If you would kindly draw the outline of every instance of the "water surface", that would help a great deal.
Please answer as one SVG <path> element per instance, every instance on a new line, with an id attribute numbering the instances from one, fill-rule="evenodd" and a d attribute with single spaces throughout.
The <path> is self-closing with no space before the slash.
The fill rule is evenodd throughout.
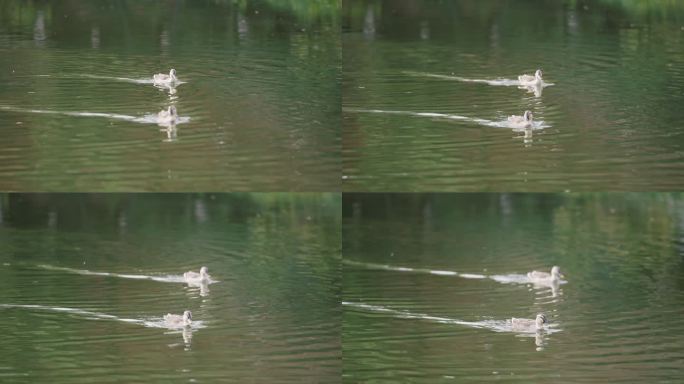
<path id="1" fill-rule="evenodd" d="M 0 149 L 0 189 L 5 190 L 34 191 L 191 191 L 241 190 L 248 191 L 325 191 L 339 185 L 340 50 L 337 0 L 320 0 L 309 2 L 257 0 L 239 1 L 129 1 L 83 2 L 67 1 L 33 2 L 2 0 L 0 6 L 0 127 L 4 136 Z M 152 86 L 152 74 L 169 71 L 172 67 L 184 83 L 173 89 Z M 172 127 L 156 125 L 155 114 L 173 104 L 184 121 Z"/>
<path id="2" fill-rule="evenodd" d="M 0 327 L 3 340 L 0 344 L 0 382 L 103 383 L 138 382 L 339 382 L 341 369 L 339 287 L 340 195 L 311 194 L 285 195 L 68 195 L 0 195 Z M 182 273 L 205 265 L 216 282 L 205 286 L 184 284 Z M 185 309 L 193 311 L 192 328 L 168 329 L 161 317 L 167 313 L 182 314 Z"/>
<path id="3" fill-rule="evenodd" d="M 528 0 L 524 1 L 472 0 L 448 1 L 418 0 L 353 0 L 343 3 L 343 180 L 346 191 L 463 191 L 678 190 L 684 186 L 684 136 L 682 104 L 684 100 L 684 3 L 676 1 L 640 2 L 599 0 L 583 1 Z M 511 129 L 502 124 L 509 115 L 521 115 L 529 109 L 541 125 L 528 132 Z M 537 89 L 518 89 L 517 75 L 532 74 L 539 68 L 543 69 L 545 81 L 554 85 Z"/>
<path id="4" fill-rule="evenodd" d="M 488 382 L 492 380 L 523 383 L 538 382 L 677 382 L 684 379 L 682 371 L 684 322 L 681 313 L 684 306 L 684 201 L 680 195 L 614 194 L 518 195 L 514 194 L 454 195 L 374 195 L 354 194 L 344 196 L 343 221 L 343 382 Z M 548 271 L 557 264 L 566 277 L 558 286 L 530 285 L 525 273 L 534 270 Z M 522 332 L 510 327 L 510 317 L 533 319 L 537 313 L 544 313 L 549 321 L 545 332 Z"/>

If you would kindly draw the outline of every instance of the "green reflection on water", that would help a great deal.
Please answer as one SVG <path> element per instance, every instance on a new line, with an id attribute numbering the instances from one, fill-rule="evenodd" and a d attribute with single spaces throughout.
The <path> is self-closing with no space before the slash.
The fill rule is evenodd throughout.
<path id="1" fill-rule="evenodd" d="M 283 382 L 339 382 L 340 368 L 339 321 L 339 278 L 341 201 L 340 194 L 207 194 L 119 195 L 111 194 L 21 195 L 0 195 L 0 304 L 37 305 L 47 308 L 72 308 L 114 316 L 119 319 L 153 320 L 164 314 L 193 310 L 193 319 L 204 324 L 186 342 L 180 333 L 133 323 L 44 309 L 0 307 L 4 321 L 0 327 L 4 337 L 0 352 L 4 356 L 0 375 L 8 379 L 25 376 L 31 382 L 195 380 L 208 381 L 222 380 Z M 208 266 L 210 274 L 218 280 L 204 296 L 198 288 L 173 283 L 76 274 L 64 270 L 46 269 L 42 265 L 112 273 L 164 276 Z"/>
<path id="2" fill-rule="evenodd" d="M 343 171 L 346 191 L 478 191 L 645 190 L 677 190 L 684 182 L 677 171 L 684 163 L 681 151 L 680 108 L 684 87 L 681 35 L 684 17 L 682 2 L 542 1 L 348 1 L 343 8 L 344 80 L 344 131 Z M 494 80 L 532 73 L 542 67 L 546 79 L 554 84 L 538 96 L 514 87 L 494 86 L 437 78 L 431 75 Z M 549 127 L 527 135 L 508 129 L 493 129 L 472 120 L 504 121 L 508 115 L 519 115 L 529 109 Z M 414 112 L 464 116 L 470 119 L 461 120 L 390 112 Z M 358 113 L 358 109 L 386 111 L 391 113 Z"/>
<path id="3" fill-rule="evenodd" d="M 4 190 L 47 191 L 277 191 L 291 190 L 328 191 L 339 182 L 339 140 L 341 47 L 339 37 L 339 1 L 207 1 L 145 2 L 123 1 L 87 2 L 67 1 L 31 2 L 4 0 L 0 2 L 0 64 L 9 70 L 0 72 L 0 81 L 7 86 L 0 89 L 0 125 L 7 128 L 0 153 L 4 160 L 0 170 L 0 183 Z M 151 122 L 140 124 L 130 120 L 154 115 L 174 104 L 180 116 L 190 120 L 170 130 Z M 183 83 L 174 93 L 137 82 L 174 67 Z M 97 113 L 101 116 L 76 116 L 72 113 Z"/>
<path id="4" fill-rule="evenodd" d="M 350 382 L 410 378 L 419 382 L 441 381 L 450 376 L 461 381 L 493 380 L 500 374 L 513 383 L 551 380 L 593 382 L 630 382 L 643 380 L 674 381 L 683 378 L 677 367 L 683 354 L 678 341 L 684 329 L 679 313 L 684 302 L 684 277 L 682 273 L 684 198 L 681 194 L 645 194 L 353 194 L 344 196 L 343 244 L 345 264 L 343 270 L 343 301 L 367 304 L 396 311 L 386 312 L 345 305 L 343 319 L 344 371 Z M 402 318 L 397 311 L 463 321 L 503 320 L 512 317 L 534 318 L 534 313 L 545 312 L 558 331 L 546 337 L 539 348 L 535 339 L 458 324 L 445 324 L 423 317 Z M 550 290 L 523 284 L 502 284 L 488 278 L 479 279 L 430 274 L 427 270 L 482 274 L 486 276 L 524 273 L 533 270 L 547 270 L 558 264 L 568 280 L 553 297 Z M 377 264 L 405 268 L 382 269 Z"/>

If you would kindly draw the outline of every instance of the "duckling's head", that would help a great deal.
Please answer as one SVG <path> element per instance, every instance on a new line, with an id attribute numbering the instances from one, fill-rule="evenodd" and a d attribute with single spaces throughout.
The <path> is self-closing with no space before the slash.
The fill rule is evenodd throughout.
<path id="1" fill-rule="evenodd" d="M 170 76 L 175 78 L 176 74 L 176 70 L 175 69 L 171 69 L 169 73 Z M 540 72 L 539 70 L 538 72 Z"/>
<path id="2" fill-rule="evenodd" d="M 547 320 L 544 314 L 539 314 L 536 316 L 535 325 L 536 323 L 536 328 L 539 329 L 543 328 L 543 324 L 547 323 Z"/>
<path id="3" fill-rule="evenodd" d="M 553 266 L 551 272 L 553 278 L 563 278 L 565 277 L 561 272 L 560 274 L 560 270 L 558 266 Z"/>
<path id="4" fill-rule="evenodd" d="M 206 276 L 208 274 L 208 270 L 206 266 L 202 266 L 200 270 L 200 275 L 202 276 Z"/>
<path id="5" fill-rule="evenodd" d="M 187 310 L 183 312 L 183 320 L 184 324 L 190 324 L 192 321 L 192 316 L 191 311 Z"/>
<path id="6" fill-rule="evenodd" d="M 533 115 L 531 111 L 527 110 L 524 114 L 523 117 L 526 122 L 532 122 L 533 118 Z"/>
<path id="7" fill-rule="evenodd" d="M 543 73 L 541 69 L 538 69 L 535 73 L 535 78 L 541 80 L 543 76 Z"/>

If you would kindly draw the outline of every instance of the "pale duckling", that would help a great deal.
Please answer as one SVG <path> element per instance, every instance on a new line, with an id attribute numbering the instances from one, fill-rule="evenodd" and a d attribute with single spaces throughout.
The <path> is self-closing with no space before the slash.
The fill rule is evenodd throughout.
<path id="1" fill-rule="evenodd" d="M 560 273 L 560 270 L 558 266 L 553 266 L 550 273 L 545 272 L 537 271 L 528 272 L 527 275 L 530 281 L 534 283 L 541 284 L 551 284 L 560 282 L 561 278 L 566 277 Z"/>
<path id="2" fill-rule="evenodd" d="M 211 279 L 210 275 L 208 275 L 206 266 L 202 266 L 199 273 L 192 271 L 186 272 L 182 275 L 187 283 L 192 283 L 196 284 L 209 282 Z"/>
<path id="3" fill-rule="evenodd" d="M 181 315 L 171 314 L 167 314 L 163 317 L 166 326 L 170 328 L 178 328 L 191 326 L 192 322 L 192 316 L 191 311 L 187 310 Z"/>
<path id="4" fill-rule="evenodd" d="M 174 124 L 178 121 L 178 116 L 177 111 L 175 106 L 169 106 L 167 110 L 161 110 L 157 115 L 157 124 L 169 125 Z"/>
<path id="5" fill-rule="evenodd" d="M 522 116 L 513 115 L 509 116 L 507 120 L 511 128 L 528 128 L 532 127 L 533 123 L 533 115 L 531 111 L 527 110 Z"/>
<path id="6" fill-rule="evenodd" d="M 538 314 L 534 320 L 530 319 L 518 318 L 511 318 L 511 325 L 513 330 L 533 332 L 543 330 L 543 324 L 547 323 L 546 317 L 542 314 Z"/>
<path id="7" fill-rule="evenodd" d="M 533 76 L 525 74 L 518 76 L 518 78 L 520 85 L 530 87 L 542 85 L 543 81 L 543 73 L 541 69 L 538 69 L 535 73 L 535 75 Z"/>
<path id="8" fill-rule="evenodd" d="M 173 84 L 177 82 L 178 82 L 178 78 L 176 76 L 176 71 L 175 69 L 171 69 L 168 75 L 163 73 L 155 74 L 153 75 L 153 79 L 155 84 Z"/>

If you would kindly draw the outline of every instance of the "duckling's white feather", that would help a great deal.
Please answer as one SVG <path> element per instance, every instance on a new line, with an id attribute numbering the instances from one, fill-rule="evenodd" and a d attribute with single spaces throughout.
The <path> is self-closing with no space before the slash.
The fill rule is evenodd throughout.
<path id="1" fill-rule="evenodd" d="M 170 328 L 175 328 L 191 326 L 192 322 L 192 316 L 190 311 L 186 310 L 183 315 L 171 314 L 167 314 L 163 317 L 165 325 Z"/>
<path id="2" fill-rule="evenodd" d="M 542 75 L 543 77 L 543 75 L 541 70 L 537 70 L 534 75 L 529 75 L 525 74 L 518 76 L 518 80 L 520 84 L 520 85 L 527 86 L 537 86 L 542 85 L 543 81 Z"/>
<path id="3" fill-rule="evenodd" d="M 522 116 L 513 115 L 509 116 L 507 120 L 508 124 L 511 128 L 529 128 L 533 126 L 533 116 L 530 111 L 526 111 Z"/>
<path id="4" fill-rule="evenodd" d="M 546 284 L 555 283 L 559 282 L 563 276 L 560 272 L 559 266 L 553 266 L 550 273 L 546 272 L 538 271 L 532 271 L 527 274 L 527 276 L 531 282 L 535 283 Z"/>
<path id="5" fill-rule="evenodd" d="M 161 73 L 153 75 L 153 79 L 155 84 L 166 84 L 164 85 L 172 84 L 178 82 L 175 69 L 171 69 L 169 73 L 170 74 L 165 74 Z"/>
<path id="6" fill-rule="evenodd" d="M 542 314 L 538 314 L 535 319 L 515 318 L 511 318 L 511 326 L 513 330 L 522 331 L 527 331 L 529 332 L 542 330 L 544 328 L 543 325 L 547 322 L 546 317 Z"/>
<path id="7" fill-rule="evenodd" d="M 184 273 L 183 276 L 187 283 L 206 283 L 211 282 L 211 278 L 207 271 L 207 267 L 201 267 L 200 272 L 189 271 Z"/>

